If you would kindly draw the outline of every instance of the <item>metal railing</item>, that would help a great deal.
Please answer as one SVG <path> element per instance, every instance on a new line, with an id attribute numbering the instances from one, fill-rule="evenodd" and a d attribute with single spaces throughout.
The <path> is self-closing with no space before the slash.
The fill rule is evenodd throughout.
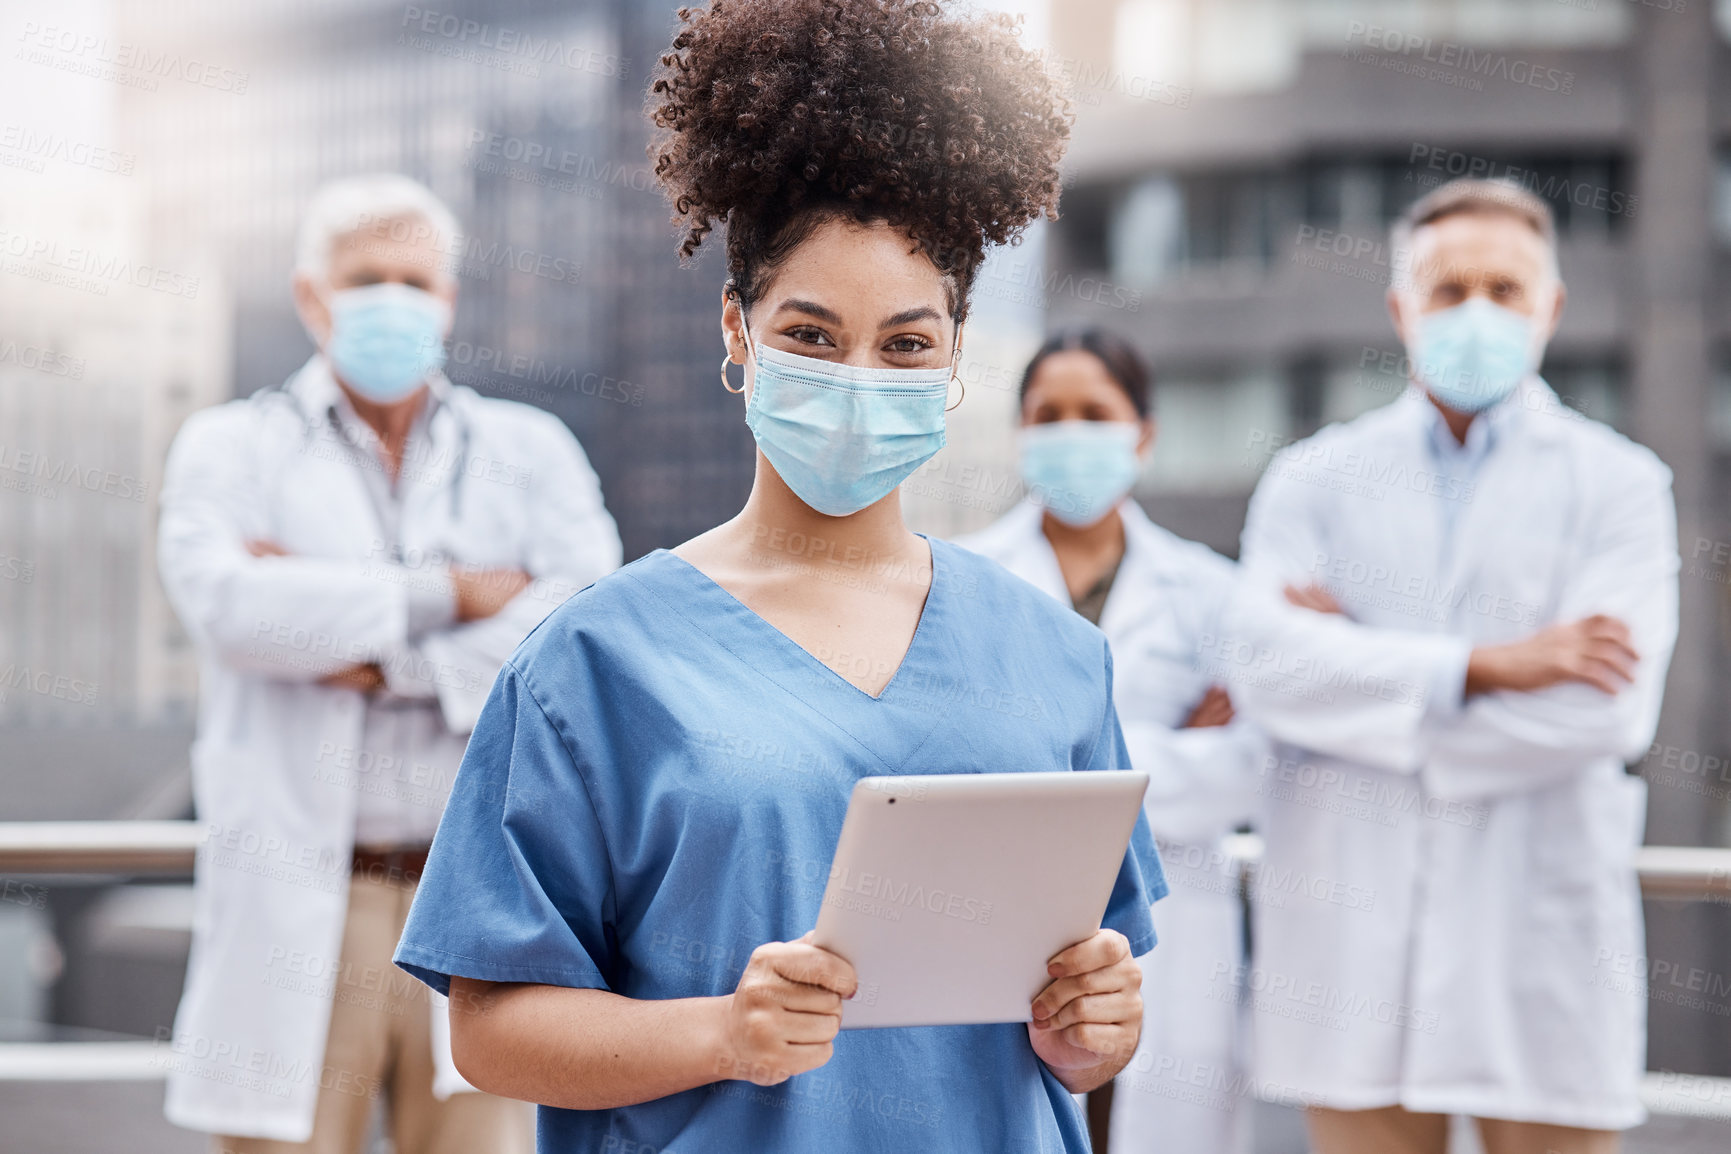
<path id="1" fill-rule="evenodd" d="M 195 821 L 33 821 L 25 822 L 0 822 L 0 874 L 123 874 L 127 875 L 190 874 L 202 827 Z"/>
<path id="2" fill-rule="evenodd" d="M 0 874 L 61 875 L 89 874 L 148 875 L 186 875 L 192 872 L 195 851 L 202 835 L 202 825 L 193 821 L 97 821 L 75 822 L 36 821 L 28 822 L 0 822 Z M 1644 897 L 1688 901 L 1731 900 L 1731 848 L 1646 846 L 1638 848 L 1634 862 Z M 1233 836 L 1227 844 L 1231 855 L 1247 863 L 1261 858 L 1261 838 L 1251 834 Z"/>
<path id="3" fill-rule="evenodd" d="M 96 821 L 92 822 L 0 822 L 0 876 L 7 875 L 190 875 L 203 827 L 195 821 Z M 164 1070 L 153 1042 L 64 1042 L 0 1044 L 0 1080 L 102 1081 L 159 1078 Z M 1649 846 L 1639 848 L 1634 862 L 1644 896 L 1661 900 L 1731 902 L 1731 848 Z M 1653 1114 L 1731 1120 L 1731 1079 L 1649 1072 L 1642 1088 L 1642 1099 Z M 1244 833 L 1228 840 L 1227 852 L 1247 865 L 1261 859 L 1262 842 L 1258 836 Z"/>

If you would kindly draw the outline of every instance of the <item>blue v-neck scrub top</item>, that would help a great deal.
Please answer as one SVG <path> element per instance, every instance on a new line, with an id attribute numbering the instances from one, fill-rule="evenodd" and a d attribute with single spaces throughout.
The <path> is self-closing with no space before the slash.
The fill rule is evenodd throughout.
<path id="1" fill-rule="evenodd" d="M 1064 606 L 975 554 L 932 539 L 933 583 L 904 663 L 877 699 L 849 683 L 687 563 L 664 550 L 650 554 L 574 596 L 532 633 L 501 672 L 472 736 L 395 957 L 398 964 L 443 993 L 451 976 L 599 989 L 642 1000 L 731 994 L 757 945 L 796 939 L 814 927 L 852 787 L 860 777 L 891 774 L 1124 769 L 1130 765 L 1111 703 L 1111 657 L 1102 634 Z M 598 1112 L 541 1107 L 537 1145 L 541 1154 L 902 1154 L 913 1152 L 1086 1153 L 1090 1146 L 1076 1102 L 1033 1053 L 1024 1024 L 844 1030 L 827 1065 L 772 1087 L 726 1080 L 642 1104 Z M 1149 907 L 1167 889 L 1145 820 L 1139 819 L 1103 920 L 1143 954 L 1155 943 Z"/>

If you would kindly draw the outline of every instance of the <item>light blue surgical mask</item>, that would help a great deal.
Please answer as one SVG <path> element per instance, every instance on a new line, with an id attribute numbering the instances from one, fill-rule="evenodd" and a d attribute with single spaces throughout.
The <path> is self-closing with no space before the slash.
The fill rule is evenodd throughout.
<path id="1" fill-rule="evenodd" d="M 881 500 L 944 446 L 946 398 L 952 369 L 915 370 L 853 367 L 792 354 L 758 345 L 745 336 L 757 362 L 745 417 L 761 451 L 794 493 L 811 508 L 830 516 L 848 516 Z"/>
<path id="2" fill-rule="evenodd" d="M 1478 413 L 1500 402 L 1537 366 L 1531 319 L 1477 296 L 1460 305 L 1419 316 L 1416 326 L 1416 338 L 1410 352 L 1415 376 L 1439 402 L 1458 412 Z"/>
<path id="3" fill-rule="evenodd" d="M 429 292 L 399 283 L 381 283 L 336 291 L 330 299 L 332 330 L 325 352 L 340 380 L 367 399 L 387 405 L 408 396 L 445 363 L 444 335 L 451 316 L 450 304 Z"/>
<path id="4" fill-rule="evenodd" d="M 1032 498 L 1063 523 L 1079 528 L 1092 525 L 1113 511 L 1133 486 L 1140 467 L 1137 446 L 1142 429 L 1139 424 L 1122 421 L 1069 420 L 1023 427 L 1019 441 L 1021 474 Z"/>

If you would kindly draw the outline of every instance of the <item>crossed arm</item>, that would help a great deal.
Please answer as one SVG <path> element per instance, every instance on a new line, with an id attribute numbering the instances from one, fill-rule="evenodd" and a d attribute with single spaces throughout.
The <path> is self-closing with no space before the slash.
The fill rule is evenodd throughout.
<path id="1" fill-rule="evenodd" d="M 446 570 L 453 589 L 455 621 L 465 623 L 492 616 L 497 613 L 530 584 L 532 577 L 523 570 L 452 565 Z M 319 678 L 320 684 L 367 693 L 379 691 L 385 687 L 387 680 L 384 670 L 375 662 L 350 665 Z M 264 540 L 248 540 L 245 544 L 248 552 L 253 558 L 290 557 L 289 551 L 272 542 Z"/>

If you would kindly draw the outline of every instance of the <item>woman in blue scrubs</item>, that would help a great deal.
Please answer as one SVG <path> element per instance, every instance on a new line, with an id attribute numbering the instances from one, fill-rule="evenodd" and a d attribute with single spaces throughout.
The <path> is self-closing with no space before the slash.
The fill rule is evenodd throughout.
<path id="1" fill-rule="evenodd" d="M 1089 1145 L 1072 1095 L 1105 1083 L 1131 1058 L 1141 1027 L 1138 955 L 1154 945 L 1148 905 L 1166 891 L 1145 821 L 1139 821 L 1099 931 L 1054 956 L 1028 1023 L 838 1032 L 842 1002 L 857 991 L 851 966 L 809 942 L 852 786 L 863 775 L 1129 768 L 1111 696 L 1111 657 L 1103 636 L 1070 610 L 981 557 L 907 530 L 896 487 L 939 448 L 969 290 L 984 252 L 1056 205 L 1067 124 L 1053 78 L 1000 18 L 962 18 L 915 0 L 718 0 L 689 11 L 654 87 L 659 174 L 685 227 L 688 256 L 717 222 L 726 224 L 723 386 L 741 392 L 758 451 L 753 492 L 739 516 L 671 551 L 656 551 L 579 593 L 546 620 L 504 667 L 474 733 L 395 958 L 450 999 L 453 1054 L 464 1076 L 483 1090 L 539 1102 L 542 1152 L 660 1154 L 958 1151 L 1085 1153 Z"/>

